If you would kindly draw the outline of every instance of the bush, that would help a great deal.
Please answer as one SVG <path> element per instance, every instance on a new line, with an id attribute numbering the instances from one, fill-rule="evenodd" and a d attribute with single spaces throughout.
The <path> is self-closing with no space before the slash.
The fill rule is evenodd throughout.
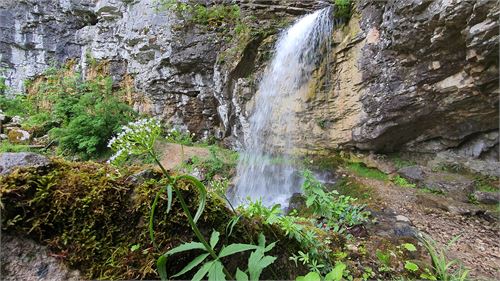
<path id="1" fill-rule="evenodd" d="M 36 135 L 40 136 L 48 133 L 59 145 L 59 151 L 63 153 L 74 153 L 84 159 L 100 156 L 106 149 L 107 140 L 125 124 L 132 120 L 135 116 L 133 110 L 126 104 L 120 101 L 112 87 L 112 81 L 110 77 L 99 76 L 90 80 L 82 80 L 79 74 L 71 73 L 66 69 L 54 69 L 50 68 L 40 80 L 34 81 L 30 87 L 30 96 L 26 99 L 28 103 L 27 110 L 28 117 L 23 126 Z"/>

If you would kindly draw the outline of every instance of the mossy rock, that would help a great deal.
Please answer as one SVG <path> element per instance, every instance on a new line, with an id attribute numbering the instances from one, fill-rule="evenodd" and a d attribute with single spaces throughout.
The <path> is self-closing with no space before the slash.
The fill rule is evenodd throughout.
<path id="1" fill-rule="evenodd" d="M 195 238 L 180 207 L 180 203 L 174 198 L 171 213 L 166 212 L 166 198 L 162 198 L 156 210 L 155 223 L 155 232 L 158 248 L 153 247 L 149 237 L 148 224 L 151 203 L 156 193 L 164 185 L 158 172 L 156 179 L 147 180 L 139 185 L 132 184 L 131 175 L 140 168 L 131 168 L 127 171 L 119 171 L 110 166 L 91 162 L 74 163 L 59 159 L 53 159 L 50 168 L 38 169 L 19 169 L 0 179 L 0 191 L 2 211 L 2 230 L 10 234 L 28 237 L 40 243 L 48 246 L 51 251 L 61 257 L 70 267 L 81 270 L 86 279 L 158 279 L 156 268 L 156 259 L 164 252 L 182 243 L 191 241 Z M 260 278 L 269 279 L 293 279 L 298 275 L 304 274 L 304 268 L 298 268 L 288 260 L 289 256 L 300 249 L 296 242 L 287 238 L 280 229 L 262 224 L 257 221 L 242 218 L 236 225 L 231 236 L 225 235 L 226 226 L 234 214 L 228 209 L 223 201 L 213 195 L 209 197 L 204 213 L 198 222 L 199 229 L 208 238 L 213 230 L 220 231 L 222 244 L 256 242 L 259 233 L 264 232 L 268 242 L 277 241 L 277 245 L 270 254 L 278 257 L 274 264 L 265 270 Z M 178 272 L 199 253 L 187 252 L 177 255 L 169 260 L 167 267 L 170 274 Z M 248 253 L 221 260 L 233 274 L 237 267 L 246 268 Z M 188 204 L 194 213 L 197 206 L 197 195 L 193 188 L 186 186 L 180 187 Z M 187 279 L 192 276 L 182 275 L 181 279 Z"/>

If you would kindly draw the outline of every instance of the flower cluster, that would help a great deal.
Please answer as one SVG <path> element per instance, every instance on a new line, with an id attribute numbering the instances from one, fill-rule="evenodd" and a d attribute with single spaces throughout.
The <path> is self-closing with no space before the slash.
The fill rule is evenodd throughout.
<path id="1" fill-rule="evenodd" d="M 112 149 L 115 153 L 108 161 L 109 163 L 118 164 L 126 160 L 129 155 L 137 155 L 147 153 L 153 151 L 153 148 L 155 141 L 160 135 L 162 131 L 160 121 L 154 118 L 152 119 L 143 119 L 130 123 L 127 125 L 122 127 L 122 131 L 116 136 L 111 139 L 108 144 L 108 147 Z"/>

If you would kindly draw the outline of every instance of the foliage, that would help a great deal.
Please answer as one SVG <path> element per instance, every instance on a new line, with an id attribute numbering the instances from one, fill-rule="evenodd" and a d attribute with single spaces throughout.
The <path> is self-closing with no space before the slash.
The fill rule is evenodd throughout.
<path id="1" fill-rule="evenodd" d="M 149 223 L 150 238 L 155 246 L 154 229 L 154 220 L 155 210 L 162 194 L 167 193 L 167 214 L 171 209 L 174 190 L 183 210 L 194 233 L 200 242 L 192 242 L 183 244 L 167 252 L 158 258 L 157 264 L 159 273 L 163 280 L 167 280 L 167 274 L 165 268 L 168 256 L 179 252 L 196 249 L 203 250 L 207 253 L 197 257 L 182 270 L 173 277 L 182 275 L 199 265 L 210 255 L 213 260 L 206 262 L 198 271 L 192 280 L 200 280 L 208 274 L 208 280 L 225 280 L 226 277 L 234 279 L 229 273 L 220 260 L 221 258 L 248 250 L 256 249 L 249 257 L 248 271 L 251 280 L 257 280 L 263 269 L 275 261 L 275 257 L 267 257 L 263 254 L 272 249 L 275 243 L 265 247 L 265 239 L 262 234 L 259 238 L 259 247 L 246 244 L 232 244 L 222 249 L 217 256 L 215 247 L 219 240 L 219 232 L 214 231 L 209 244 L 202 235 L 196 224 L 205 207 L 207 191 L 205 185 L 195 178 L 189 175 L 170 176 L 158 159 L 153 145 L 161 132 L 161 127 L 158 120 L 150 119 L 143 119 L 125 126 L 120 134 L 109 142 L 109 146 L 117 153 L 109 160 L 115 164 L 121 162 L 128 155 L 148 154 L 152 156 L 162 171 L 167 181 L 166 186 L 158 191 L 152 204 Z M 199 194 L 199 203 L 197 212 L 193 217 L 180 190 L 180 182 L 187 182 L 192 186 L 196 187 Z M 238 269 L 238 275 L 242 278 L 247 274 Z"/>
<path id="2" fill-rule="evenodd" d="M 66 69 L 49 68 L 42 77 L 28 84 L 29 96 L 18 96 L 10 100 L 0 97 L 0 104 L 7 109 L 7 113 L 11 115 L 24 115 L 26 120 L 22 124 L 25 129 L 31 132 L 36 136 L 42 136 L 48 133 L 59 145 L 59 151 L 63 153 L 74 153 L 85 159 L 96 157 L 105 152 L 107 140 L 124 124 L 134 118 L 135 114 L 131 108 L 117 98 L 112 87 L 112 81 L 110 77 L 99 76 L 91 80 L 84 80 L 78 75 Z"/>
<path id="3" fill-rule="evenodd" d="M 0 141 L 0 153 L 11 152 L 24 152 L 31 151 L 30 147 L 26 145 L 18 144 L 13 144 L 6 140 L 2 141 Z"/>
<path id="4" fill-rule="evenodd" d="M 327 224 L 331 227 L 342 225 L 351 226 L 363 223 L 367 220 L 369 213 L 365 211 L 363 211 L 364 207 L 363 205 L 357 206 L 352 204 L 357 200 L 348 196 L 341 195 L 335 190 L 326 193 L 324 186 L 316 179 L 314 177 L 310 171 L 303 171 L 304 181 L 302 188 L 306 197 L 306 206 L 312 210 L 315 215 L 326 218 Z"/>
<path id="5" fill-rule="evenodd" d="M 4 113 L 5 114 L 9 116 L 24 116 L 27 114 L 27 110 L 26 110 L 29 105 L 24 95 L 17 95 L 11 98 L 4 96 L 6 95 L 0 94 L 0 108 Z"/>
<path id="6" fill-rule="evenodd" d="M 159 0 L 160 7 L 174 12 L 186 21 L 196 24 L 216 27 L 221 26 L 227 23 L 234 23 L 240 19 L 240 8 L 236 5 L 219 4 L 207 6 L 193 1 L 182 2 L 178 0 Z"/>
<path id="7" fill-rule="evenodd" d="M 320 280 L 327 281 L 338 281 L 342 280 L 344 272 L 347 266 L 343 263 L 342 262 L 338 262 L 332 270 L 327 274 L 323 277 L 321 276 L 319 272 L 315 271 L 311 271 L 306 275 L 297 277 L 296 281 L 322 281 Z"/>
<path id="8" fill-rule="evenodd" d="M 351 0 L 336 0 L 334 1 L 335 7 L 335 17 L 337 18 L 346 19 L 350 17 L 351 13 L 351 8 L 352 4 Z"/>
<path id="9" fill-rule="evenodd" d="M 238 153 L 227 149 L 222 148 L 216 145 L 208 146 L 209 153 L 209 157 L 202 157 L 194 156 L 190 159 L 189 163 L 183 163 L 183 168 L 188 172 L 192 172 L 196 168 L 202 170 L 208 182 L 210 181 L 217 175 L 223 178 L 229 178 L 232 176 L 233 170 L 237 163 L 238 157 Z"/>
<path id="10" fill-rule="evenodd" d="M 5 93 L 8 87 L 7 88 L 6 82 L 6 78 L 1 76 L 0 77 L 0 96 L 3 96 Z"/>
<path id="11" fill-rule="evenodd" d="M 408 188 L 415 188 L 416 186 L 416 184 L 408 182 L 406 179 L 398 175 L 396 175 L 392 180 L 395 184 L 401 187 Z"/>
<path id="12" fill-rule="evenodd" d="M 494 181 L 498 181 L 498 178 L 492 177 L 488 177 L 476 175 L 474 178 L 474 181 L 476 190 L 487 192 L 495 192 L 499 191 L 498 183 L 496 186 Z"/>
<path id="13" fill-rule="evenodd" d="M 430 236 L 423 234 L 420 240 L 430 255 L 435 273 L 435 277 L 437 280 L 450 281 L 461 281 L 469 279 L 469 270 L 464 268 L 459 261 L 455 259 L 450 261 L 447 257 L 447 253 L 451 246 L 453 246 L 459 238 L 459 235 L 450 240 L 445 247 L 439 247 L 436 242 Z M 428 278 L 429 273 L 419 276 L 426 279 L 432 280 L 433 275 L 430 275 L 431 279 Z"/>
<path id="14" fill-rule="evenodd" d="M 346 167 L 350 170 L 359 176 L 384 181 L 388 179 L 388 176 L 384 173 L 376 169 L 369 168 L 367 167 L 363 164 L 358 162 L 353 162 L 355 163 L 351 163 Z"/>
<path id="15" fill-rule="evenodd" d="M 194 141 L 193 138 L 195 135 L 195 133 L 191 133 L 189 132 L 191 131 L 187 130 L 185 132 L 175 128 L 172 128 L 168 130 L 168 131 L 166 139 L 168 142 L 175 143 L 188 146 L 193 145 Z"/>
<path id="16" fill-rule="evenodd" d="M 159 172 L 153 172 L 150 179 L 138 184 L 129 180 L 145 167 L 128 166 L 120 171 L 109 165 L 92 162 L 71 162 L 55 157 L 48 169 L 34 169 L 18 170 L 0 179 L 0 194 L 2 209 L 2 234 L 29 238 L 49 247 L 51 253 L 62 259 L 72 268 L 78 268 L 85 280 L 154 280 L 158 278 L 155 261 L 159 256 L 175 246 L 187 241 L 192 241 L 197 238 L 193 233 L 177 197 L 173 197 L 171 211 L 167 213 L 166 193 L 161 196 L 155 211 L 155 221 L 154 228 L 157 247 L 154 247 L 149 238 L 148 219 L 151 212 L 151 203 L 160 189 L 165 187 L 166 183 Z M 274 256 L 298 249 L 298 244 L 284 236 L 277 227 L 262 227 L 242 218 L 233 228 L 232 237 L 225 237 L 226 244 L 239 243 L 257 243 L 258 234 L 262 232 L 267 237 L 276 237 L 277 243 L 272 252 Z M 205 211 L 197 222 L 198 228 L 223 230 L 233 215 L 219 199 L 207 197 Z M 261 278 L 272 279 L 272 271 L 280 272 L 280 278 L 291 279 L 298 274 L 300 269 L 296 268 L 284 258 L 280 258 L 262 272 Z M 189 183 L 178 181 L 190 210 L 196 211 L 199 202 L 197 190 Z M 169 270 L 174 273 L 180 271 L 191 259 L 193 253 L 176 256 L 167 263 Z M 228 263 L 228 269 L 234 273 L 237 265 L 247 261 L 243 256 L 232 256 L 231 260 L 238 263 Z M 141 244 L 134 247 L 135 251 L 131 251 L 131 246 Z"/>
<path id="17" fill-rule="evenodd" d="M 237 280 L 259 280 L 262 270 L 274 262 L 276 258 L 271 256 L 266 256 L 265 253 L 271 250 L 275 246 L 275 242 L 267 246 L 265 244 L 265 236 L 260 233 L 258 246 L 249 244 L 236 244 L 224 245 L 217 255 L 213 255 L 216 246 L 219 241 L 220 233 L 216 231 L 213 231 L 210 240 L 210 245 L 212 252 L 208 252 L 203 244 L 198 242 L 191 242 L 182 244 L 170 250 L 161 256 L 158 260 L 158 267 L 162 280 L 169 280 L 165 269 L 167 258 L 172 255 L 178 253 L 191 250 L 201 250 L 205 252 L 194 259 L 179 272 L 171 277 L 181 276 L 200 265 L 212 254 L 212 259 L 204 263 L 195 274 L 192 280 L 201 280 L 208 275 L 208 279 L 213 281 L 226 280 L 226 276 L 223 270 L 224 268 L 221 259 L 229 256 L 251 250 L 256 250 L 250 254 L 248 261 L 248 269 L 244 272 L 237 268 L 236 279 Z M 250 279 L 249 278 L 246 272 L 250 275 Z"/>

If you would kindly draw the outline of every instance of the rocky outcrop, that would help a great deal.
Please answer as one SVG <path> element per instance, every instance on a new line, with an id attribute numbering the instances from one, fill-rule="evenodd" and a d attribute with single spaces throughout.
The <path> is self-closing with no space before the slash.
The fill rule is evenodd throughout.
<path id="1" fill-rule="evenodd" d="M 22 152 L 20 153 L 2 153 L 0 156 L 0 175 L 6 175 L 18 168 L 44 168 L 49 167 L 50 163 L 49 159 L 41 155 L 33 153 L 27 152 Z"/>
<path id="2" fill-rule="evenodd" d="M 298 100 L 299 130 L 290 134 L 299 148 L 308 152 L 319 152 L 331 149 L 348 148 L 385 152 L 404 150 L 427 154 L 448 150 L 460 157 L 498 162 L 498 75 L 499 8 L 495 1 L 391 0 L 386 2 L 362 0 L 356 2 L 356 10 L 347 24 L 338 26 L 332 37 L 332 47 Z M 242 146 L 248 132 L 247 120 L 251 113 L 258 82 L 269 59 L 279 30 L 300 15 L 326 5 L 328 1 L 241 0 L 224 2 L 239 4 L 244 32 L 229 31 L 235 26 L 212 27 L 187 23 L 170 11 L 157 11 L 154 0 L 122 1 L 118 0 L 10 1 L 0 3 L 1 64 L 9 86 L 15 91 L 21 90 L 25 79 L 34 77 L 50 66 L 51 61 L 61 62 L 75 57 L 83 74 L 92 75 L 90 65 L 103 61 L 104 71 L 112 76 L 116 86 L 128 87 L 127 100 L 139 111 L 161 116 L 173 124 L 202 136 L 215 135 L 233 146 Z"/>
<path id="3" fill-rule="evenodd" d="M 498 20 L 499 10 L 494 1 L 390 1 L 386 3 L 370 1 L 358 1 L 357 6 L 358 13 L 351 20 L 334 38 L 337 44 L 330 59 L 330 68 L 321 69 L 313 89 L 304 99 L 312 97 L 303 112 L 304 130 L 309 133 L 298 142 L 313 148 L 317 142 L 324 148 L 347 147 L 384 152 L 404 150 L 432 153 L 449 149 L 456 149 L 458 153 L 473 158 L 485 157 L 498 162 L 498 152 L 485 156 L 490 151 L 498 151 L 498 88 Z"/>

